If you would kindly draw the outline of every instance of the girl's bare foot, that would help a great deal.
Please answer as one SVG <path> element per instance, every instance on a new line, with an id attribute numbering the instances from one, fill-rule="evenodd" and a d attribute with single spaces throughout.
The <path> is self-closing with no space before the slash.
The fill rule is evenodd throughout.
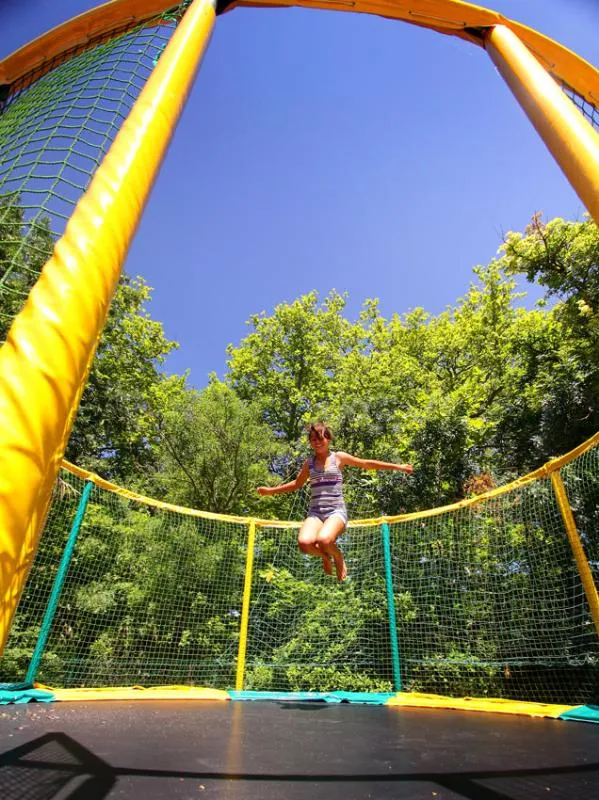
<path id="1" fill-rule="evenodd" d="M 323 555 L 322 558 L 322 563 L 324 572 L 328 575 L 332 575 L 332 565 L 330 557 L 327 555 Z"/>
<path id="2" fill-rule="evenodd" d="M 341 553 L 339 558 L 335 558 L 335 564 L 337 580 L 340 582 L 344 580 L 347 576 L 347 569 L 345 561 Z"/>

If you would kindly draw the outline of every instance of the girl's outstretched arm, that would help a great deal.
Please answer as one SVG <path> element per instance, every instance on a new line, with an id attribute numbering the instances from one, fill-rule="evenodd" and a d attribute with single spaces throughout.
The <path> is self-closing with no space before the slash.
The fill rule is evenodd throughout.
<path id="1" fill-rule="evenodd" d="M 336 452 L 335 454 L 338 460 L 339 466 L 352 466 L 367 469 L 379 470 L 383 469 L 400 471 L 409 474 L 413 473 L 413 468 L 411 464 L 399 464 L 369 459 L 362 459 L 344 452 Z"/>
<path id="2" fill-rule="evenodd" d="M 301 470 L 295 479 L 295 480 L 275 487 L 261 486 L 257 488 L 257 493 L 263 496 L 295 491 L 302 487 L 306 482 L 309 476 L 309 466 L 306 460 Z"/>

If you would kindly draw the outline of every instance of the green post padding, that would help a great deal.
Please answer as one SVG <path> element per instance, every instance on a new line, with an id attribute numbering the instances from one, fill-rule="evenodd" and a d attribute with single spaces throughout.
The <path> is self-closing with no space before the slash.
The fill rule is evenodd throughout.
<path id="1" fill-rule="evenodd" d="M 230 691 L 229 694 L 232 700 L 251 701 L 303 702 L 322 702 L 336 704 L 344 702 L 350 703 L 384 705 L 395 693 L 369 693 L 336 691 L 338 692 L 272 692 L 250 691 Z"/>
<path id="2" fill-rule="evenodd" d="M 22 682 L 0 682 L 0 691 L 12 691 L 10 692 L 22 691 L 34 688 L 33 683 L 24 681 Z"/>
<path id="3" fill-rule="evenodd" d="M 55 695 L 50 691 L 32 688 L 31 684 L 21 683 L 19 684 L 0 684 L 0 705 L 5 705 L 14 703 L 19 704 L 27 703 L 32 701 L 41 702 L 50 702 L 55 699 Z"/>
<path id="4" fill-rule="evenodd" d="M 392 571 L 392 561 L 390 539 L 390 531 L 388 523 L 383 523 L 381 527 L 382 531 L 384 556 L 385 574 L 385 579 L 387 595 L 387 605 L 389 624 L 389 632 L 394 683 L 394 687 L 397 692 L 401 691 L 401 676 L 395 603 L 393 588 Z"/>
<path id="5" fill-rule="evenodd" d="M 582 721 L 597 723 L 599 723 L 599 706 L 588 705 L 586 706 L 581 706 L 571 709 L 571 710 L 560 715 L 559 719 L 565 720 Z"/>
<path id="6" fill-rule="evenodd" d="M 87 481 L 84 487 L 77 510 L 60 563 L 57 574 L 48 603 L 37 642 L 29 666 L 25 680 L 29 683 L 34 682 L 48 638 L 73 553 L 78 534 L 85 514 L 90 495 L 94 485 L 91 481 Z"/>

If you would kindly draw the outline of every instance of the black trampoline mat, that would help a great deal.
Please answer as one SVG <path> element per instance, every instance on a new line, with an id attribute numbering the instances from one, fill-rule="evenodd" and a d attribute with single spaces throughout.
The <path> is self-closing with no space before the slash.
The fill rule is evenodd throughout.
<path id="1" fill-rule="evenodd" d="M 320 703 L 272 702 L 147 701 L 111 701 L 5 706 L 0 709 L 1 752 L 0 789 L 1 800 L 102 800 L 106 798 L 131 798 L 135 800 L 250 800 L 317 800 L 322 797 L 355 800 L 401 798 L 420 800 L 571 800 L 599 799 L 599 725 L 495 714 Z"/>

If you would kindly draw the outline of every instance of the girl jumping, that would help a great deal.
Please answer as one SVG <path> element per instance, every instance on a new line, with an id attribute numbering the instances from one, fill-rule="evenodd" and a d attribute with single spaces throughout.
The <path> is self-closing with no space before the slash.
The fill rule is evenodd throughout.
<path id="1" fill-rule="evenodd" d="M 305 461 L 295 480 L 275 487 L 260 486 L 257 490 L 259 495 L 270 495 L 298 490 L 310 479 L 311 495 L 308 514 L 299 532 L 298 545 L 302 552 L 322 558 L 324 572 L 332 575 L 332 562 L 335 566 L 337 580 L 342 581 L 347 577 L 347 569 L 343 555 L 336 544 L 336 540 L 345 530 L 348 520 L 347 511 L 343 495 L 342 470 L 344 466 L 352 466 L 364 469 L 384 469 L 395 470 L 411 474 L 414 468 L 409 464 L 398 464 L 368 459 L 361 459 L 344 452 L 333 452 L 329 450 L 332 439 L 331 431 L 323 422 L 309 425 L 308 436 L 313 455 Z"/>

